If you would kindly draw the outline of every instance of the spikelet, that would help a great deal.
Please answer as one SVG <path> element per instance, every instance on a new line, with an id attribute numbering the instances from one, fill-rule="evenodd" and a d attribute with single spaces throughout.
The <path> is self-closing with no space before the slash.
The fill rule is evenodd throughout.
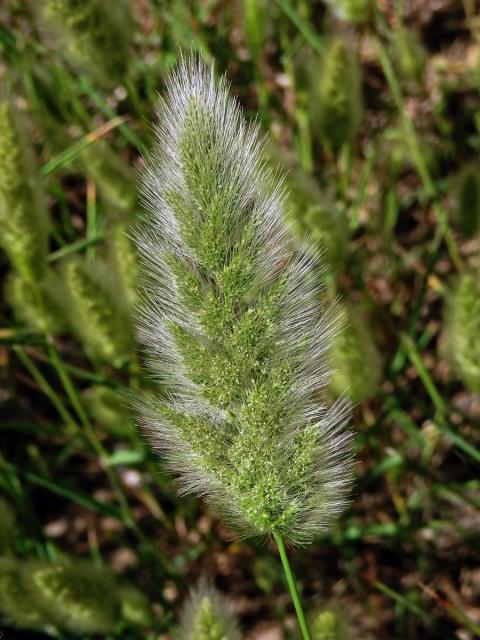
<path id="1" fill-rule="evenodd" d="M 177 640 L 241 640 L 241 635 L 236 621 L 230 610 L 229 603 L 218 592 L 214 587 L 205 580 L 201 580 L 197 587 L 192 591 L 182 610 L 180 632 Z"/>
<path id="2" fill-rule="evenodd" d="M 22 628 L 31 628 L 43 626 L 47 621 L 43 613 L 33 606 L 24 581 L 25 577 L 22 562 L 12 557 L 5 557 L 0 557 L 0 617 L 6 622 Z"/>
<path id="3" fill-rule="evenodd" d="M 116 595 L 116 585 L 113 576 L 107 569 L 95 567 L 91 562 L 79 560 L 65 560 L 60 562 L 28 561 L 22 565 L 22 581 L 29 593 L 32 609 L 40 612 L 49 623 L 58 628 L 77 635 L 112 632 L 119 620 L 120 608 Z"/>
<path id="4" fill-rule="evenodd" d="M 86 406 L 90 414 L 106 432 L 115 437 L 130 439 L 136 434 L 135 426 L 124 399 L 112 389 L 99 385 L 95 385 L 86 390 L 83 395 Z"/>
<path id="5" fill-rule="evenodd" d="M 71 324 L 88 352 L 106 362 L 116 363 L 131 356 L 133 349 L 133 339 L 130 320 L 121 300 L 114 288 L 108 273 L 99 264 L 91 265 L 79 259 L 69 260 L 64 269 L 65 281 L 68 289 L 70 301 L 69 310 Z"/>
<path id="6" fill-rule="evenodd" d="M 154 446 L 165 451 L 173 469 L 179 473 L 184 491 L 202 495 L 221 510 L 232 524 L 247 534 L 280 535 L 292 543 L 305 544 L 327 529 L 332 519 L 342 510 L 351 481 L 347 405 L 341 400 L 329 408 L 318 402 L 317 395 L 329 378 L 326 356 L 337 328 L 335 312 L 321 310 L 316 268 L 311 258 L 294 254 L 283 218 L 283 196 L 280 188 L 261 160 L 261 147 L 255 131 L 248 130 L 237 102 L 229 98 L 225 79 L 215 82 L 213 69 L 196 60 L 182 63 L 169 82 L 168 96 L 161 109 L 156 146 L 145 176 L 144 196 L 151 213 L 148 227 L 137 235 L 147 289 L 141 319 L 141 338 L 147 346 L 153 375 L 169 386 L 169 395 L 144 408 L 144 424 Z"/>
<path id="7" fill-rule="evenodd" d="M 111 261 L 118 280 L 119 288 L 126 301 L 127 306 L 133 305 L 137 302 L 138 296 L 138 254 L 135 245 L 129 236 L 131 232 L 127 224 L 117 223 L 110 231 L 107 238 L 107 243 Z"/>
<path id="8" fill-rule="evenodd" d="M 10 553 L 14 547 L 17 534 L 16 519 L 16 515 L 9 503 L 0 496 L 0 556 Z"/>
<path id="9" fill-rule="evenodd" d="M 354 140 L 360 123 L 362 107 L 360 84 L 360 71 L 358 66 L 348 50 L 346 42 L 341 36 L 333 40 L 325 54 L 321 73 L 311 99 L 312 109 L 312 122 L 316 128 L 313 132 L 327 148 L 336 149 Z"/>
<path id="10" fill-rule="evenodd" d="M 339 339 L 332 349 L 331 357 L 332 365 L 335 371 L 331 381 L 331 392 L 335 395 L 345 390 L 351 400 L 356 403 L 364 401 L 371 398 L 378 392 L 382 377 L 382 360 L 374 341 L 364 313 L 360 306 L 347 304 L 342 309 L 345 322 Z"/>
<path id="11" fill-rule="evenodd" d="M 136 202 L 136 193 L 132 173 L 122 157 L 112 150 L 105 140 L 100 140 L 85 148 L 80 157 L 80 163 L 85 172 L 95 183 L 100 193 L 111 206 L 118 211 L 133 212 Z"/>
<path id="12" fill-rule="evenodd" d="M 457 224 L 461 232 L 468 238 L 475 236 L 480 231 L 480 168 L 478 164 L 472 163 L 465 165 L 456 178 L 454 186 L 455 200 L 455 216 Z"/>
<path id="13" fill-rule="evenodd" d="M 6 298 L 14 310 L 16 316 L 27 325 L 41 333 L 52 334 L 58 334 L 65 330 L 68 324 L 66 311 L 64 305 L 64 287 L 60 279 L 53 271 L 47 271 L 41 281 L 36 284 L 30 283 L 17 274 L 11 274 L 6 283 Z"/>
<path id="14" fill-rule="evenodd" d="M 316 612 L 312 617 L 311 624 L 311 632 L 312 640 L 347 640 L 350 638 L 349 625 L 345 618 L 345 612 L 336 609 L 338 607 L 329 605 L 329 606 L 320 611 Z"/>
<path id="15" fill-rule="evenodd" d="M 36 177 L 36 173 L 32 151 L 27 144 L 26 136 L 18 116 L 9 100 L 0 100 L 0 245 L 7 254 L 12 265 L 23 278 L 29 281 L 36 281 L 45 271 L 48 237 L 48 215 Z"/>
<path id="16" fill-rule="evenodd" d="M 109 87 L 116 83 L 120 83 L 127 72 L 131 26 L 127 6 L 123 0 L 66 0 L 40 0 L 40 17 L 55 34 L 59 50 L 73 64 L 77 66 L 97 81 Z"/>
<path id="17" fill-rule="evenodd" d="M 360 24 L 368 22 L 372 14 L 373 4 L 372 0 L 325 0 L 334 14 L 340 19 L 355 24 Z"/>
<path id="18" fill-rule="evenodd" d="M 119 588 L 118 594 L 120 602 L 122 616 L 124 620 L 133 626 L 140 627 L 149 627 L 153 622 L 153 617 L 151 608 L 147 598 L 138 589 L 126 586 Z"/>
<path id="19" fill-rule="evenodd" d="M 476 394 L 480 394 L 480 272 L 477 270 L 471 273 L 462 274 L 456 283 L 448 298 L 446 318 L 447 346 L 447 355 L 454 371 L 467 387 Z"/>

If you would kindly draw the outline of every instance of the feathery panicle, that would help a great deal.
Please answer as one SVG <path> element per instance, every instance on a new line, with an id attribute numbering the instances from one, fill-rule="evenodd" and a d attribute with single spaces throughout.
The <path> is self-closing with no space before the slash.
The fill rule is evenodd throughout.
<path id="1" fill-rule="evenodd" d="M 373 339 L 365 314 L 360 305 L 342 305 L 342 313 L 345 321 L 339 339 L 334 346 L 331 354 L 332 364 L 334 371 L 331 382 L 330 389 L 334 395 L 346 391 L 350 399 L 355 403 L 364 401 L 374 396 L 378 391 L 382 377 L 382 359 Z"/>
<path id="2" fill-rule="evenodd" d="M 65 330 L 67 323 L 67 315 L 64 305 L 64 295 L 65 291 L 61 279 L 52 271 L 47 271 L 39 283 L 33 284 L 16 274 L 11 274 L 6 283 L 6 297 L 19 319 L 34 329 L 42 333 L 57 334 Z"/>
<path id="3" fill-rule="evenodd" d="M 461 275 L 449 297 L 446 316 L 447 354 L 452 368 L 465 385 L 475 393 L 480 395 L 480 270 L 470 273 L 466 273 Z"/>
<path id="4" fill-rule="evenodd" d="M 324 144 L 332 149 L 338 149 L 343 145 L 352 142 L 355 138 L 361 118 L 362 108 L 360 77 L 360 70 L 354 59 L 350 54 L 345 41 L 341 36 L 333 40 L 325 54 L 322 70 L 317 86 L 313 89 L 312 104 L 312 120 L 316 125 L 317 129 L 315 133 Z"/>
<path id="5" fill-rule="evenodd" d="M 23 278 L 32 282 L 38 280 L 45 270 L 48 240 L 48 215 L 36 177 L 33 154 L 29 146 L 18 114 L 9 100 L 1 100 L 0 105 L 0 222 L 1 228 L 0 245 L 7 254 L 12 265 Z"/>
<path id="6" fill-rule="evenodd" d="M 205 580 L 201 580 L 197 586 L 191 593 L 182 610 L 180 632 L 177 640 L 241 640 L 241 635 L 236 620 L 230 610 L 229 603 L 218 592 L 214 587 Z"/>
<path id="7" fill-rule="evenodd" d="M 284 197 L 280 185 L 261 160 L 261 144 L 255 131 L 247 128 L 237 102 L 229 97 L 225 80 L 215 82 L 213 69 L 199 61 L 187 61 L 170 79 L 167 99 L 161 107 L 156 146 L 145 176 L 144 197 L 151 213 L 148 226 L 138 234 L 146 292 L 140 320 L 141 337 L 147 347 L 154 376 L 169 386 L 169 395 L 144 409 L 144 422 L 153 444 L 166 452 L 172 466 L 179 474 L 184 490 L 201 494 L 222 510 L 229 520 L 244 532 L 269 536 L 280 535 L 295 544 L 306 544 L 326 528 L 343 507 L 350 484 L 349 432 L 345 427 L 350 412 L 342 400 L 327 408 L 317 397 L 329 378 L 327 355 L 337 328 L 335 313 L 320 308 L 316 267 L 309 257 L 294 254 L 283 218 Z"/>
<path id="8" fill-rule="evenodd" d="M 468 163 L 460 172 L 457 176 L 455 182 L 455 213 L 456 221 L 461 232 L 468 238 L 475 236 L 480 231 L 480 166 L 476 163 Z"/>
<path id="9" fill-rule="evenodd" d="M 100 193 L 113 208 L 119 211 L 132 212 L 136 203 L 136 193 L 132 173 L 122 157 L 115 153 L 105 140 L 99 140 L 84 149 L 80 157 L 80 162 L 85 172 L 95 183 Z"/>
<path id="10" fill-rule="evenodd" d="M 130 19 L 126 3 L 122 0 L 65 0 L 40 0 L 41 10 L 40 14 L 45 23 L 54 31 L 63 54 L 74 64 L 78 66 L 96 80 L 109 87 L 116 82 L 121 82 L 127 71 L 130 39 L 129 35 Z"/>
<path id="11" fill-rule="evenodd" d="M 65 279 L 71 303 L 69 307 L 71 324 L 88 351 L 94 356 L 106 361 L 115 363 L 131 356 L 133 349 L 133 336 L 127 312 L 106 270 L 98 263 L 93 265 L 79 259 L 74 259 L 67 262 L 64 269 Z"/>

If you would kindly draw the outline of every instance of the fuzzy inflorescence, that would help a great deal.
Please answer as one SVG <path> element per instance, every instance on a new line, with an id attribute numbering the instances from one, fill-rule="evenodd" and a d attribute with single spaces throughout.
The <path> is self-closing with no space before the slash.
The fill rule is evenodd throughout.
<path id="1" fill-rule="evenodd" d="M 201 580 L 197 586 L 191 593 L 182 610 L 178 640 L 241 640 L 241 636 L 237 622 L 230 609 L 228 601 L 209 583 L 205 580 Z"/>
<path id="2" fill-rule="evenodd" d="M 144 423 L 154 445 L 166 452 L 173 468 L 178 472 L 185 491 L 202 494 L 244 532 L 269 536 L 280 535 L 295 544 L 306 544 L 327 528 L 344 506 L 350 483 L 349 431 L 345 428 L 349 413 L 344 400 L 328 408 L 318 399 L 330 376 L 326 356 L 337 329 L 336 313 L 320 308 L 318 274 L 312 259 L 292 252 L 288 230 L 283 221 L 284 198 L 280 181 L 270 174 L 261 159 L 261 146 L 256 131 L 247 127 L 238 103 L 229 97 L 225 79 L 215 82 L 213 69 L 198 61 L 183 62 L 169 82 L 167 99 L 162 103 L 155 147 L 144 178 L 144 198 L 150 212 L 149 223 L 138 235 L 145 285 L 145 303 L 140 317 L 141 337 L 148 350 L 152 372 L 170 389 L 168 395 L 144 409 Z"/>

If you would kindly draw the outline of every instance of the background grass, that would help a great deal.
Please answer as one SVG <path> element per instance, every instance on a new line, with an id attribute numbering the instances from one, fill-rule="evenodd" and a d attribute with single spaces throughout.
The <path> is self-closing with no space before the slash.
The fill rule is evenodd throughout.
<path id="1" fill-rule="evenodd" d="M 337 13 L 320 1 L 131 0 L 128 5 L 102 0 L 106 15 L 94 25 L 82 24 L 81 33 L 100 32 L 75 44 L 67 22 L 46 19 L 39 7 L 44 3 L 10 0 L 0 6 L 1 87 L 23 117 L 23 131 L 34 147 L 36 167 L 31 170 L 46 196 L 51 217 L 48 263 L 65 287 L 65 263 L 78 258 L 104 282 L 105 270 L 118 274 L 103 303 L 130 309 L 128 274 L 134 273 L 135 257 L 126 243 L 111 238 L 141 216 L 136 170 L 142 168 L 141 153 L 149 150 L 155 103 L 181 50 L 198 50 L 226 73 L 248 116 L 256 117 L 269 138 L 269 161 L 288 168 L 287 184 L 292 190 L 289 215 L 300 242 L 315 240 L 325 245 L 328 297 L 343 296 L 355 330 L 338 360 L 356 401 L 356 482 L 352 504 L 331 533 L 293 559 L 308 610 L 333 597 L 348 616 L 357 638 L 466 639 L 480 636 L 479 398 L 462 384 L 448 358 L 445 316 L 454 281 L 471 270 L 478 274 L 480 197 L 477 161 L 480 144 L 479 46 L 480 24 L 475 2 L 450 0 L 419 2 L 336 2 Z M 294 622 L 277 555 L 254 541 L 238 541 L 217 517 L 194 498 L 177 498 L 174 481 L 143 440 L 118 395 L 128 390 L 152 390 L 133 351 L 101 358 L 69 315 L 57 331 L 33 329 L 19 302 L 6 295 L 0 309 L 0 491 L 16 514 L 14 553 L 21 558 L 57 558 L 65 553 L 106 565 L 148 596 L 155 618 L 144 630 L 127 625 L 111 632 L 125 638 L 168 638 L 188 587 L 201 575 L 209 575 L 230 598 L 250 638 L 293 637 Z M 5 638 L 70 637 L 61 631 L 19 631 L 4 622 Z M 0 270 L 5 280 L 11 268 L 2 252 Z M 332 59 L 335 42 L 340 42 L 345 53 Z M 125 332 L 131 331 L 131 312 L 125 314 Z M 472 348 L 480 352 L 478 334 L 472 337 Z M 466 173 L 473 177 L 464 189 Z"/>

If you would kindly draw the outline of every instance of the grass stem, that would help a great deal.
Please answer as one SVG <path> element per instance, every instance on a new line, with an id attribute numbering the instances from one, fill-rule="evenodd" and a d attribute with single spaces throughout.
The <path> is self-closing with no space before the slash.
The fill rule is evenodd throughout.
<path id="1" fill-rule="evenodd" d="M 284 570 L 290 592 L 295 609 L 297 617 L 302 634 L 303 640 L 311 640 L 311 636 L 307 624 L 298 592 L 293 574 L 291 569 L 283 539 L 279 534 L 275 534 L 275 540 L 277 545 Z"/>

